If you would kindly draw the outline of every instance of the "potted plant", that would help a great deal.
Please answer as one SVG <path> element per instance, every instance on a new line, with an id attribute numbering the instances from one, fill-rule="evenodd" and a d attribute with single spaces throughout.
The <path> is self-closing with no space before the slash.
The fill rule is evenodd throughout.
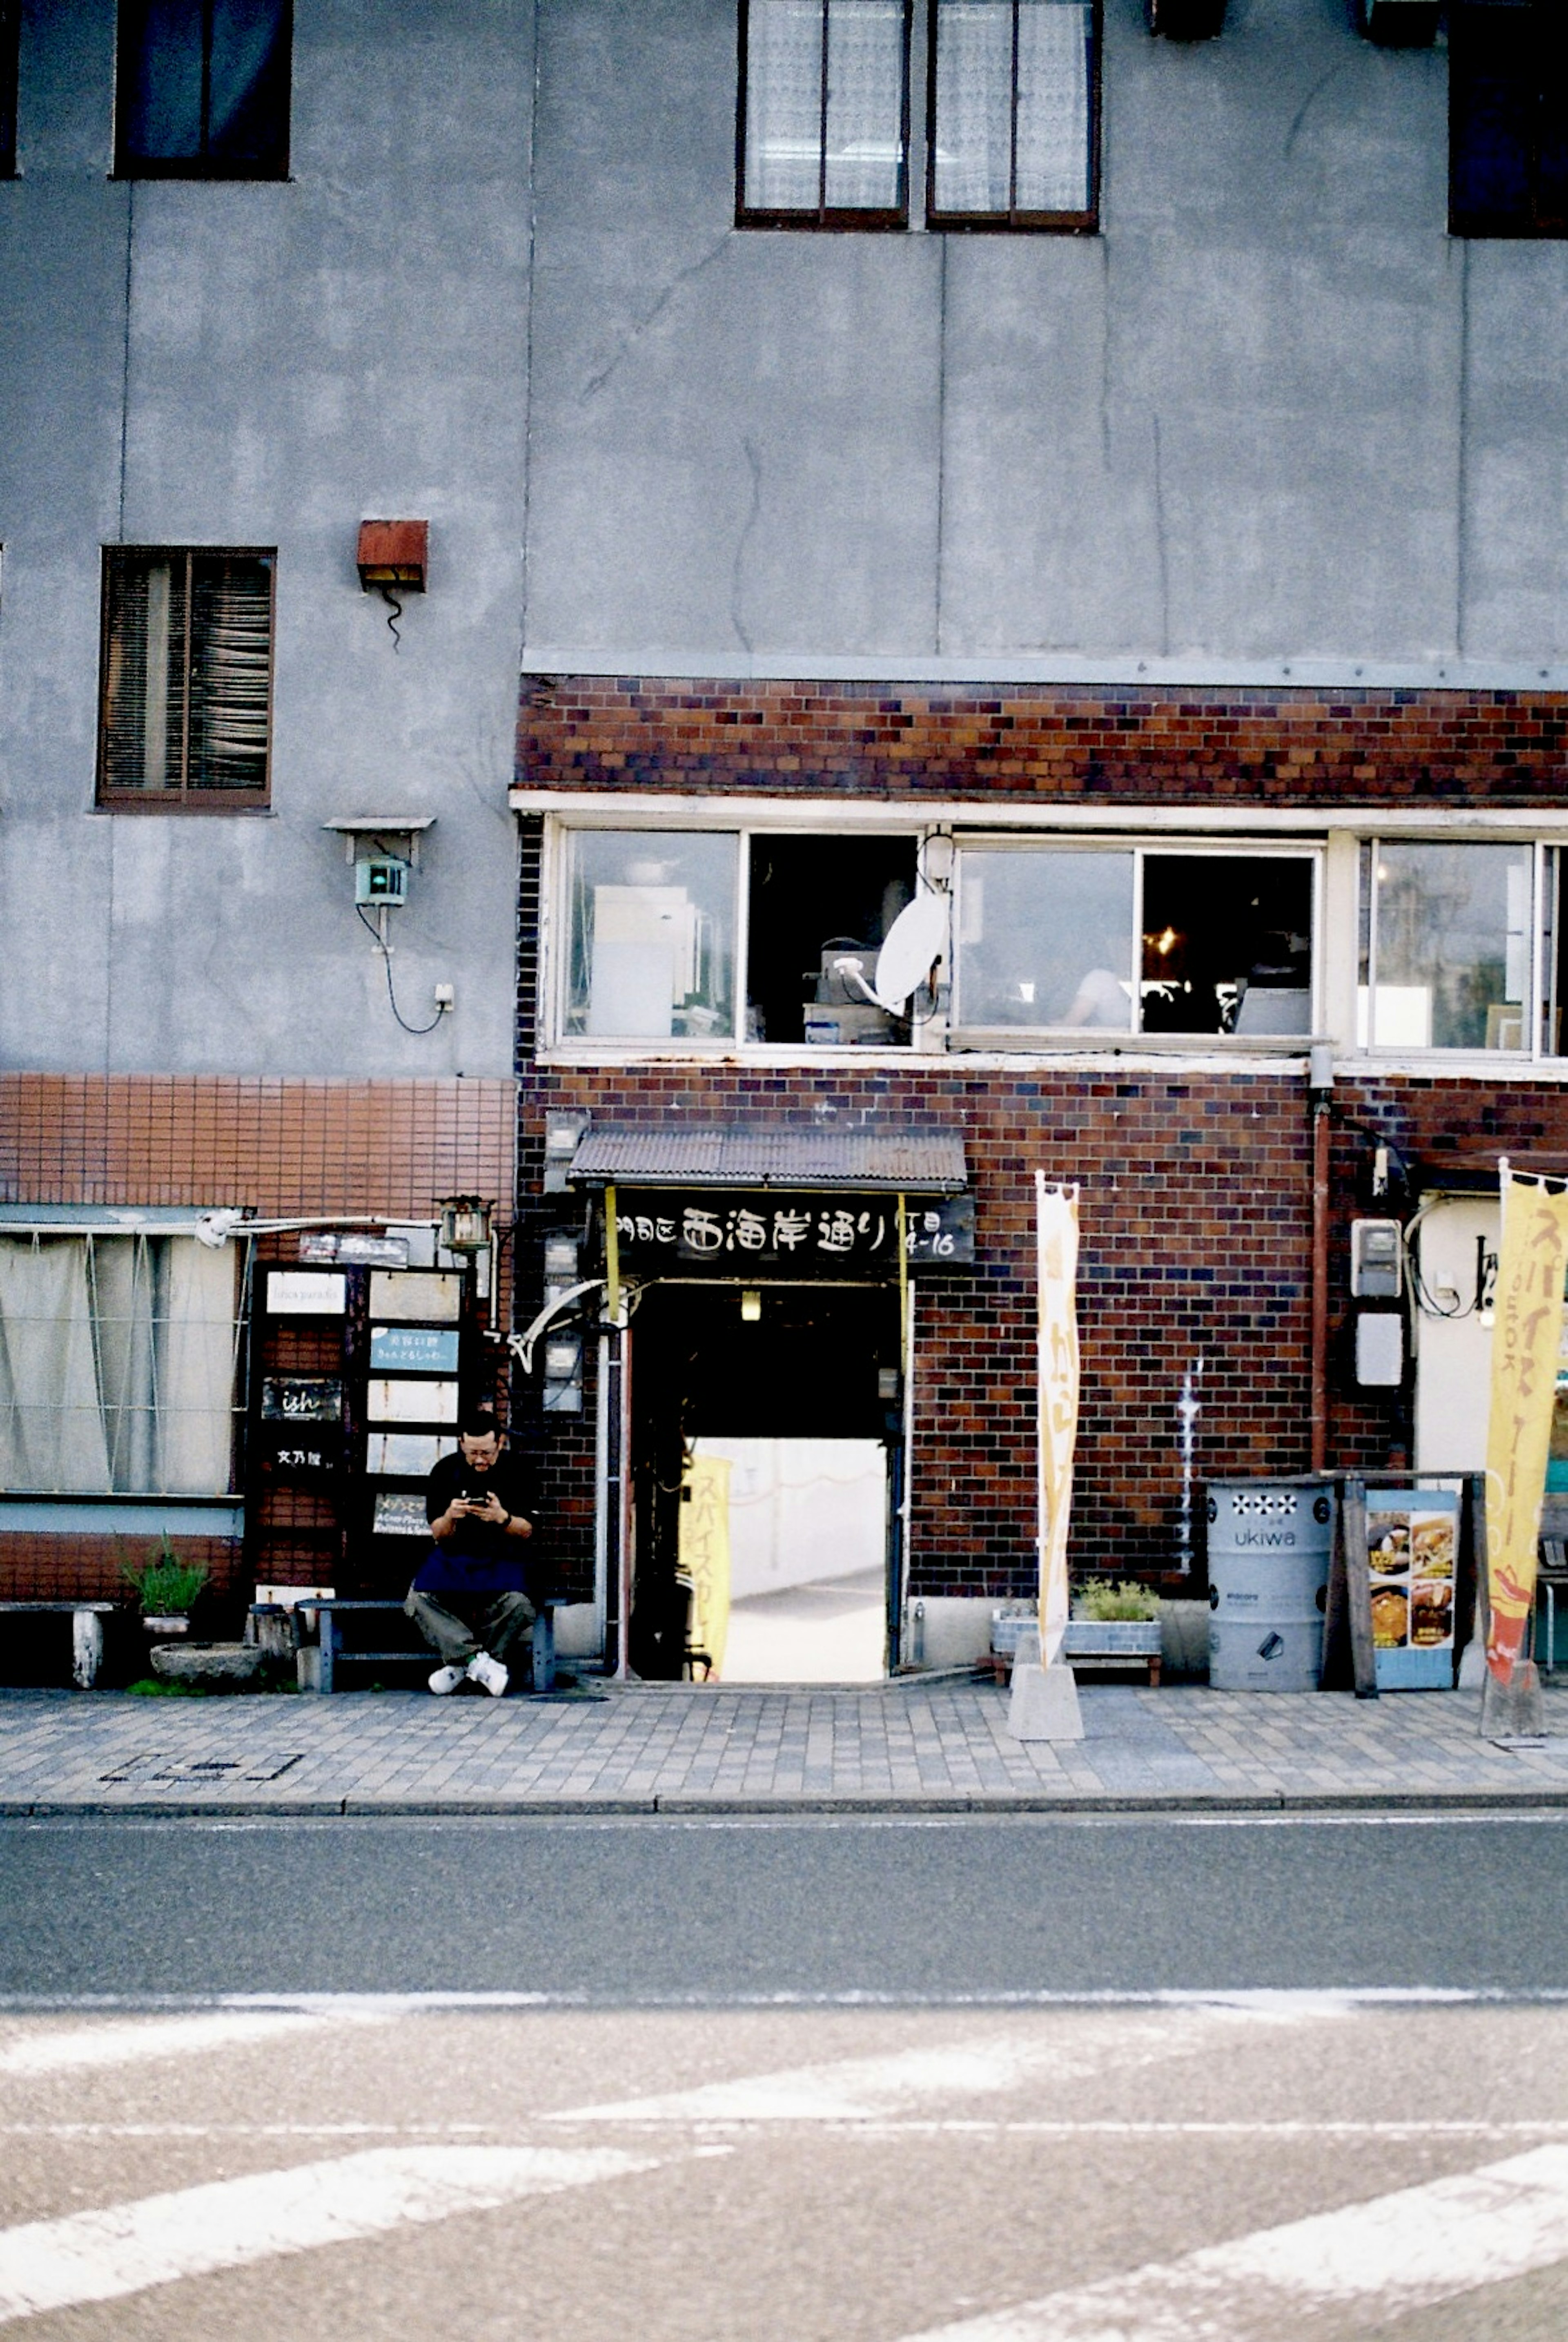
<path id="1" fill-rule="evenodd" d="M 123 1565 L 122 1574 L 135 1591 L 144 1624 L 151 1635 L 167 1637 L 188 1635 L 191 1608 L 209 1576 L 205 1565 L 186 1562 L 178 1554 L 165 1531 L 141 1565 Z"/>
<path id="2" fill-rule="evenodd" d="M 1065 1658 L 1149 1666 L 1151 1682 L 1157 1683 L 1161 1652 L 1160 1600 L 1151 1589 L 1132 1580 L 1117 1584 L 1094 1577 L 1078 1588 L 1073 1600 L 1071 1619 L 1064 1632 L 1063 1655 Z"/>

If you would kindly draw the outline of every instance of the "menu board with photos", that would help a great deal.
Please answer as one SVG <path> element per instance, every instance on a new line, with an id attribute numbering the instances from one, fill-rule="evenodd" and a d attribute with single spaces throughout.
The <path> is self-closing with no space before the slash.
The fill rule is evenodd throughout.
<path id="1" fill-rule="evenodd" d="M 1366 1528 L 1376 1680 L 1379 1689 L 1452 1688 L 1454 1644 L 1454 1607 L 1459 1544 L 1459 1496 L 1457 1490 L 1369 1489 L 1366 1497 Z"/>

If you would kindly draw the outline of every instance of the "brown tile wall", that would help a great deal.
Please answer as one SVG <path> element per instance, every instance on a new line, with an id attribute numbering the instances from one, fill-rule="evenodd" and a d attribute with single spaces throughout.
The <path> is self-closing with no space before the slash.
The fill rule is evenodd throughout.
<path id="1" fill-rule="evenodd" d="M 155 1540 L 141 1536 L 18 1531 L 0 1533 L 0 1600 L 85 1599 L 115 1601 L 130 1607 L 134 1597 L 122 1572 L 124 1565 L 141 1563 Z M 228 1597 L 239 1596 L 243 1582 L 243 1547 L 238 1540 L 182 1536 L 174 1539 L 182 1559 L 208 1567 L 210 1594 Z"/>
<path id="2" fill-rule="evenodd" d="M 1223 689 L 1132 692 L 1123 687 L 942 688 L 785 682 L 730 683 L 575 677 L 527 678 L 520 710 L 517 773 L 524 785 L 558 789 L 678 791 L 1163 802 L 1176 799 L 1308 806 L 1343 802 L 1482 801 L 1497 806 L 1563 803 L 1568 696 L 1559 694 Z"/>

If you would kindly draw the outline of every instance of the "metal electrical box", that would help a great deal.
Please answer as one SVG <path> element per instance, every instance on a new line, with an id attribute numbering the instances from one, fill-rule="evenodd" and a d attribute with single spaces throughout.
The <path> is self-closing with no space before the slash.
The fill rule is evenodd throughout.
<path id="1" fill-rule="evenodd" d="M 387 856 L 361 859 L 355 864 L 355 903 L 360 905 L 379 906 L 403 906 L 407 900 L 410 864 L 400 857 Z"/>
<path id="2" fill-rule="evenodd" d="M 1398 1220 L 1362 1218 L 1352 1221 L 1350 1291 L 1353 1298 L 1387 1300 L 1399 1298 L 1403 1286 L 1403 1232 Z"/>

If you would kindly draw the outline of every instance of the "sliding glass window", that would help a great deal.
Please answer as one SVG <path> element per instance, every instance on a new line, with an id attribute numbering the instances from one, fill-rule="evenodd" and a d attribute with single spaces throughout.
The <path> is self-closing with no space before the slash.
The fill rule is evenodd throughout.
<path id="1" fill-rule="evenodd" d="M 741 225 L 831 228 L 903 227 L 907 222 L 908 68 L 909 15 L 906 0 L 744 0 L 740 20 L 741 57 L 736 219 Z"/>
<path id="2" fill-rule="evenodd" d="M 932 226 L 1091 231 L 1097 225 L 1098 27 L 1095 0 L 932 0 L 927 214 Z"/>

